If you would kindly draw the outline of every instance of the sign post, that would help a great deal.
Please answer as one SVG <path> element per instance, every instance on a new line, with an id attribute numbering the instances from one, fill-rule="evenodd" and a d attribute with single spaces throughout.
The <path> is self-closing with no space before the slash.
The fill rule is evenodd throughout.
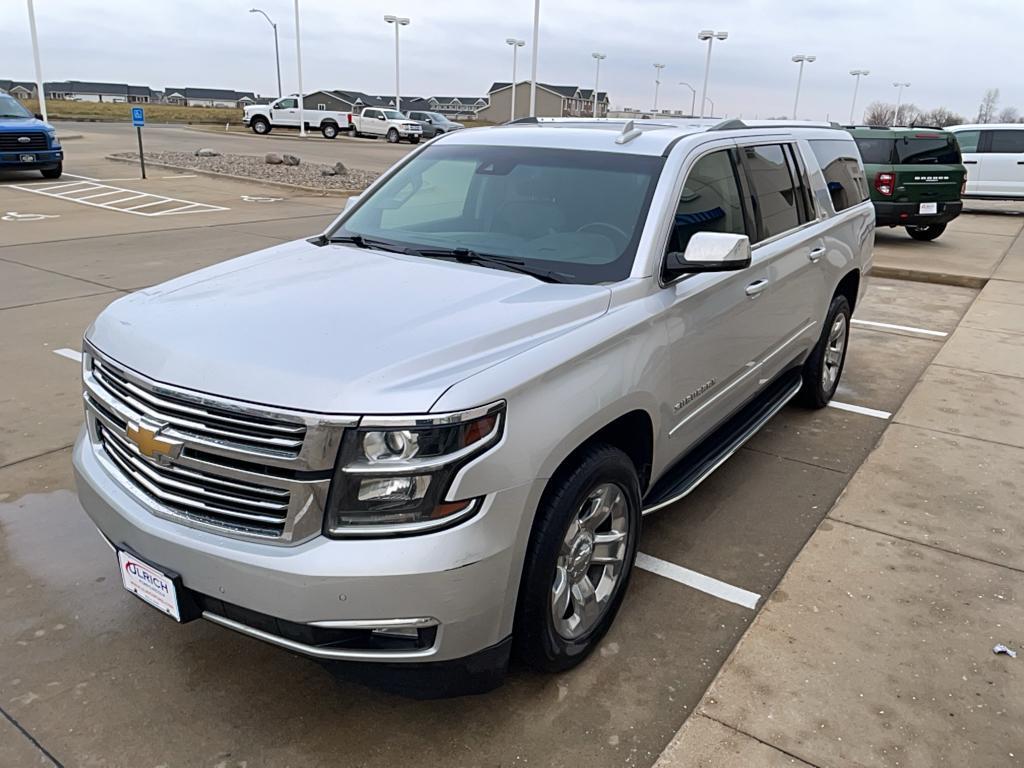
<path id="1" fill-rule="evenodd" d="M 141 107 L 132 107 L 132 124 L 137 130 L 140 163 L 142 179 L 146 179 L 146 175 L 143 150 L 142 129 L 145 123 L 144 116 L 144 109 Z"/>

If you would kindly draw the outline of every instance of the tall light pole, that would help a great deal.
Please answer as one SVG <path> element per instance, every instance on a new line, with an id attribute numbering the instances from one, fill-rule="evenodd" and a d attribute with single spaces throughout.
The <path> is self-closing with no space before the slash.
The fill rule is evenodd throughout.
<path id="1" fill-rule="evenodd" d="M 507 38 L 505 42 L 512 47 L 513 53 L 512 79 L 511 108 L 510 120 L 515 121 L 517 82 L 517 56 L 518 48 L 525 46 L 525 41 L 520 39 L 512 38 Z"/>
<path id="2" fill-rule="evenodd" d="M 816 61 L 816 56 L 812 55 L 800 54 L 792 57 L 792 61 L 799 64 L 799 71 L 793 110 L 793 120 L 796 120 L 798 116 L 798 106 L 800 93 L 802 82 L 802 77 L 805 63 L 810 63 Z"/>
<path id="3" fill-rule="evenodd" d="M 713 100 L 709 97 L 705 97 L 705 101 L 711 104 L 711 112 L 710 117 L 714 117 L 714 115 L 715 109 Z M 703 108 L 702 111 L 702 115 L 701 115 L 703 118 Z"/>
<path id="4" fill-rule="evenodd" d="M 855 77 L 855 85 L 852 104 L 851 102 L 850 119 L 849 121 L 851 125 L 855 124 L 855 114 L 857 98 L 859 87 L 859 83 L 861 76 L 867 76 L 871 73 L 867 70 L 852 70 L 848 73 Z"/>
<path id="5" fill-rule="evenodd" d="M 700 117 L 704 117 L 705 102 L 708 101 L 707 94 L 712 47 L 715 38 L 722 41 L 728 38 L 728 32 L 724 31 L 703 30 L 698 33 L 698 40 L 708 42 L 704 78 L 702 92 L 702 105 Z"/>
<path id="6" fill-rule="evenodd" d="M 592 115 L 594 118 L 598 117 L 598 90 L 599 86 L 600 62 L 608 57 L 604 54 L 595 52 L 591 55 L 596 61 L 596 65 L 595 84 L 593 96 L 593 106 Z"/>
<path id="7" fill-rule="evenodd" d="M 907 82 L 894 82 L 892 85 L 898 89 L 898 94 L 893 125 L 898 127 L 899 117 L 899 110 L 901 105 L 903 88 L 910 87 L 911 83 Z"/>
<path id="8" fill-rule="evenodd" d="M 666 64 L 657 63 L 653 64 L 656 71 L 655 82 L 655 87 L 653 108 L 652 112 L 656 113 L 658 106 L 658 95 L 660 83 L 660 79 L 661 71 L 665 68 Z"/>
<path id="9" fill-rule="evenodd" d="M 44 122 L 48 122 L 44 87 L 42 75 L 35 19 L 33 0 L 27 0 L 28 13 L 35 68 L 37 92 L 40 108 L 40 112 L 43 118 Z"/>
<path id="10" fill-rule="evenodd" d="M 302 63 L 300 33 L 299 0 L 294 0 L 297 65 L 298 83 L 298 96 L 300 137 L 304 137 L 307 135 L 304 118 L 304 100 L 302 80 Z"/>
<path id="11" fill-rule="evenodd" d="M 534 9 L 534 22 L 533 26 L 532 55 L 530 97 L 530 117 L 536 117 L 536 95 L 537 81 L 539 38 L 540 0 L 535 0 Z"/>
<path id="12" fill-rule="evenodd" d="M 385 15 L 384 19 L 387 23 L 395 25 L 395 90 L 396 94 L 395 103 L 395 110 L 400 112 L 400 75 L 399 46 L 399 31 L 401 26 L 405 26 L 410 24 L 410 18 L 400 17 L 392 15 Z"/>
<path id="13" fill-rule="evenodd" d="M 690 116 L 693 117 L 695 116 L 695 104 L 696 90 L 689 83 L 685 82 L 681 82 L 678 84 L 685 86 L 691 90 L 692 97 L 691 98 L 691 107 Z"/>
<path id="14" fill-rule="evenodd" d="M 276 68 L 277 74 L 278 98 L 281 98 L 282 94 L 280 58 L 279 49 L 278 30 L 277 26 L 263 10 L 255 8 L 251 8 L 249 12 L 262 14 L 264 18 L 268 21 L 272 27 L 274 35 Z"/>

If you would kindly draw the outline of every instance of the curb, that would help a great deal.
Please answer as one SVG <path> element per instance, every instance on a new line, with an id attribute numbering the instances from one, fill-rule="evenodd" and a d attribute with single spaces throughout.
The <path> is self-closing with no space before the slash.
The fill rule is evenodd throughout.
<path id="1" fill-rule="evenodd" d="M 186 130 L 198 133 L 210 134 L 231 137 L 245 137 L 263 139 L 269 135 L 260 136 L 247 129 L 239 131 L 227 131 L 214 129 L 211 124 L 204 124 L 212 127 L 202 127 L 198 125 L 187 125 L 183 126 Z M 317 131 L 312 131 L 304 138 L 296 134 L 292 135 L 292 129 L 278 129 L 286 132 L 270 137 L 276 139 L 306 141 L 312 139 L 324 142 L 336 141 L 336 139 L 326 139 Z M 343 138 L 345 132 L 340 132 L 337 138 Z"/>
<path id="2" fill-rule="evenodd" d="M 876 277 L 937 284 L 975 289 L 983 289 L 991 277 L 970 276 L 886 266 L 881 266 L 874 264 L 868 275 Z"/>
<path id="3" fill-rule="evenodd" d="M 69 134 L 65 135 L 58 135 L 58 141 L 62 142 L 64 141 L 82 139 L 84 135 L 80 134 Z"/>
<path id="4" fill-rule="evenodd" d="M 251 177 L 223 173 L 204 169 L 200 169 L 153 161 L 146 159 L 147 166 L 180 171 L 213 177 L 243 181 L 260 185 L 266 185 L 304 192 L 310 192 L 322 196 L 334 196 L 345 197 L 361 194 L 362 190 L 325 189 L 293 184 L 271 180 L 258 179 Z M 106 155 L 105 159 L 116 162 L 135 164 L 137 159 Z"/>

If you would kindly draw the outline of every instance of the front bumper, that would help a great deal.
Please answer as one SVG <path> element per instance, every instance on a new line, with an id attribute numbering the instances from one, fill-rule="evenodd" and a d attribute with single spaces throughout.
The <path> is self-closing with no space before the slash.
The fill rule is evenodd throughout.
<path id="1" fill-rule="evenodd" d="M 920 214 L 920 203 L 872 201 L 876 214 L 876 226 L 926 226 L 932 224 L 947 223 L 959 216 L 962 210 L 962 202 L 958 201 L 937 202 L 937 214 Z"/>
<path id="2" fill-rule="evenodd" d="M 0 169 L 7 170 L 33 170 L 54 168 L 63 161 L 63 149 L 49 149 L 47 150 L 27 150 L 23 153 L 15 152 L 0 152 Z M 31 155 L 36 159 L 26 162 L 21 159 L 23 155 Z"/>
<path id="3" fill-rule="evenodd" d="M 197 598 L 205 618 L 285 648 L 322 659 L 388 663 L 428 662 L 459 660 L 500 645 L 511 633 L 522 560 L 517 543 L 524 511 L 533 495 L 530 484 L 491 494 L 475 517 L 456 528 L 416 537 L 368 540 L 334 540 L 320 536 L 296 546 L 278 546 L 229 538 L 157 517 L 131 495 L 83 428 L 74 447 L 73 462 L 81 504 L 107 541 L 180 576 L 184 587 Z M 419 619 L 430 629 L 428 646 L 386 648 L 313 642 L 324 629 L 369 631 L 371 627 L 406 626 Z"/>

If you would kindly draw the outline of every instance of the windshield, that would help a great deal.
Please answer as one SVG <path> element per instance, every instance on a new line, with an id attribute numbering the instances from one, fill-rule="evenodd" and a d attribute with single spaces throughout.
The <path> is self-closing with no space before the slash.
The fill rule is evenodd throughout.
<path id="1" fill-rule="evenodd" d="M 388 120 L 405 120 L 406 118 L 402 113 L 395 110 L 382 110 L 383 113 Z"/>
<path id="2" fill-rule="evenodd" d="M 559 273 L 563 281 L 590 284 L 622 280 L 628 276 L 663 159 L 659 157 L 525 147 L 457 146 L 434 145 L 418 154 L 358 206 L 333 236 L 370 238 L 410 249 L 455 249 L 519 260 L 522 265 Z"/>
<path id="3" fill-rule="evenodd" d="M 895 138 L 857 138 L 856 142 L 865 164 L 891 165 L 932 164 L 955 165 L 961 162 L 960 152 L 953 134 L 938 134 L 932 133 Z"/>
<path id="4" fill-rule="evenodd" d="M 31 118 L 34 116 L 27 110 L 13 97 L 7 94 L 0 94 L 0 118 Z"/>

